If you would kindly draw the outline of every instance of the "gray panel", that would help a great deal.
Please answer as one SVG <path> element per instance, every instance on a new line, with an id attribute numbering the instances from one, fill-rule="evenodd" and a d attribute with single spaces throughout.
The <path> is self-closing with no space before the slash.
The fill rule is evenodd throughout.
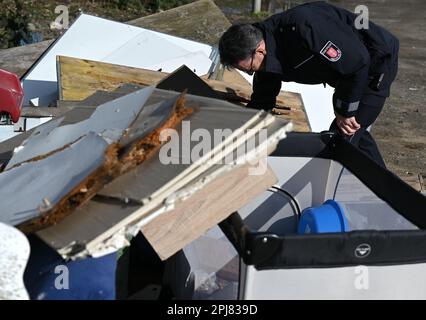
<path id="1" fill-rule="evenodd" d="M 13 155 L 13 150 L 21 144 L 34 132 L 39 128 L 35 126 L 35 128 L 17 135 L 7 140 L 0 143 L 0 163 L 5 164 L 10 160 Z M 62 125 L 68 124 L 72 124 L 83 120 L 89 118 L 96 108 L 92 107 L 77 107 L 72 109 L 68 108 L 45 108 L 48 109 L 55 109 L 56 114 L 63 114 L 64 118 Z"/>
<path id="2" fill-rule="evenodd" d="M 106 103 L 98 107 L 89 119 L 80 122 L 72 125 L 66 125 L 52 130 L 49 135 L 34 135 L 24 143 L 22 148 L 15 152 L 5 169 L 8 169 L 15 165 L 36 157 L 42 155 L 47 154 L 64 146 L 75 141 L 82 136 L 90 132 L 94 132 L 100 134 L 110 142 L 116 141 L 120 138 L 124 131 L 134 120 L 153 91 L 153 87 L 148 87 Z M 41 125 L 38 130 L 43 130 Z"/>
<path id="3" fill-rule="evenodd" d="M 125 204 L 96 197 L 86 204 L 75 210 L 72 214 L 65 217 L 60 223 L 37 232 L 37 235 L 53 248 L 57 250 L 62 254 L 67 254 L 71 255 L 76 254 L 85 249 L 85 245 L 109 229 L 114 227 L 114 225 L 138 209 L 140 205 Z"/>
<path id="4" fill-rule="evenodd" d="M 158 155 L 149 158 L 134 170 L 116 179 L 106 187 L 93 199 L 58 224 L 38 232 L 40 237 L 64 256 L 71 257 L 102 252 L 106 249 L 119 248 L 123 246 L 122 239 L 124 228 L 129 232 L 129 226 L 135 224 L 138 220 L 136 213 L 138 211 L 141 215 L 147 211 L 140 201 L 143 197 L 148 196 L 168 183 L 190 165 L 162 165 L 158 159 Z M 233 106 L 227 103 L 221 104 L 216 100 L 206 99 L 194 96 L 186 96 L 186 105 L 194 108 L 197 121 L 191 121 L 191 129 L 204 128 L 209 124 L 212 128 L 225 127 L 238 128 L 258 112 Z M 218 169 L 217 164 L 187 183 L 184 187 L 188 187 L 211 173 L 213 169 Z M 279 129 L 285 122 L 276 122 L 271 124 L 271 128 Z M 223 117 L 224 108 L 231 111 L 232 117 Z M 136 123 L 143 123 L 143 118 L 138 118 L 132 126 L 137 127 Z M 165 97 L 170 97 L 169 93 L 165 92 Z M 160 208 L 156 207 L 152 212 Z M 172 95 L 176 98 L 176 94 Z"/>
<path id="5" fill-rule="evenodd" d="M 64 117 L 60 117 L 47 122 L 43 124 L 36 127 L 36 128 L 31 134 L 21 145 L 22 147 L 26 145 L 28 143 L 32 143 L 32 141 L 37 140 L 35 141 L 39 140 L 41 141 L 48 138 L 49 134 L 61 124 L 64 119 Z"/>
<path id="6" fill-rule="evenodd" d="M 26 163 L 12 169 L 0 173 L 0 191 L 2 195 L 2 205 L 0 211 L 0 221 L 12 225 L 16 225 L 37 216 L 41 213 L 49 210 L 103 163 L 104 159 L 104 154 L 107 144 L 105 140 L 95 134 L 91 133 L 63 150 L 41 160 Z"/>
<path id="7" fill-rule="evenodd" d="M 179 97 L 175 97 L 152 105 L 146 105 L 142 110 L 132 125 L 128 130 L 124 136 L 120 140 L 120 144 L 124 146 L 136 141 L 144 138 L 148 134 L 165 123 L 171 116 L 178 98 Z"/>
<path id="8" fill-rule="evenodd" d="M 154 192 L 184 171 L 191 164 L 183 164 L 190 161 L 181 151 L 179 164 L 162 164 L 159 160 L 159 150 L 152 156 L 135 169 L 119 177 L 98 193 L 101 195 L 128 200 L 129 198 L 137 201 L 141 201 L 149 196 Z M 240 127 L 255 115 L 259 111 L 236 107 L 229 103 L 213 99 L 199 97 L 197 96 L 187 95 L 185 106 L 194 108 L 194 112 L 188 119 L 191 133 L 197 129 L 204 129 L 208 131 L 213 138 L 215 129 L 230 129 L 233 131 Z M 182 138 L 182 123 L 177 129 L 180 139 Z M 199 143 L 198 141 L 191 141 L 190 148 Z M 123 185 L 129 187 L 123 189 Z M 226 113 L 226 117 L 222 116 Z"/>

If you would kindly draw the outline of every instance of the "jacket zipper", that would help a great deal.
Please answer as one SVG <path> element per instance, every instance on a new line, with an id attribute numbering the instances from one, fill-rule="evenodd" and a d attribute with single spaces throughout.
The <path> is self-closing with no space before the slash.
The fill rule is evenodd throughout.
<path id="1" fill-rule="evenodd" d="M 309 58 L 305 59 L 304 61 L 300 63 L 296 66 L 293 68 L 296 69 L 298 68 L 310 60 L 314 57 L 313 53 Z"/>

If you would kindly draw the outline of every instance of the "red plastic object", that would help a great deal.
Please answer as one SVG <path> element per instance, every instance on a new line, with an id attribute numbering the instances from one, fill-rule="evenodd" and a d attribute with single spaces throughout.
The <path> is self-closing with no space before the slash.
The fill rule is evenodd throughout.
<path id="1" fill-rule="evenodd" d="M 20 115 L 24 94 L 19 78 L 14 74 L 0 69 L 0 112 L 5 112 L 10 114 L 11 118 L 14 123 L 18 122 Z"/>

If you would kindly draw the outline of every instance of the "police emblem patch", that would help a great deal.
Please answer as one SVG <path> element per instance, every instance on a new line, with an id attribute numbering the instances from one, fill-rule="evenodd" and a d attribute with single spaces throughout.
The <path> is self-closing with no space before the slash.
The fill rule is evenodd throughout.
<path id="1" fill-rule="evenodd" d="M 339 60 L 341 58 L 342 54 L 341 50 L 332 42 L 330 41 L 328 41 L 325 46 L 321 49 L 320 53 L 326 58 L 330 61 L 335 62 Z"/>

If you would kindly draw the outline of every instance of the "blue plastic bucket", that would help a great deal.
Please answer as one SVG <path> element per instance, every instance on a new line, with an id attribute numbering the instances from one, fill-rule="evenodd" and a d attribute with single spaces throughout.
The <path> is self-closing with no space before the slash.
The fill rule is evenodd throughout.
<path id="1" fill-rule="evenodd" d="M 298 226 L 298 234 L 317 233 L 331 233 L 346 232 L 349 230 L 347 220 L 345 216 L 344 210 L 341 205 L 337 202 L 333 200 L 326 200 L 321 206 L 317 207 L 313 207 L 307 208 L 303 210 L 301 216 Z"/>

